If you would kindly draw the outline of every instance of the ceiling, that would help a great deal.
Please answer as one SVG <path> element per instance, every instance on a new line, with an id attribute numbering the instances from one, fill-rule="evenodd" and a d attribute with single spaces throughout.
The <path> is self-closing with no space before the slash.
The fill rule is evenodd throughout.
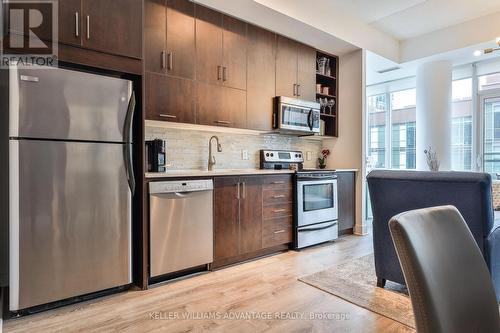
<path id="1" fill-rule="evenodd" d="M 362 17 L 370 16 L 374 19 L 368 23 L 372 26 L 389 34 L 400 40 L 404 40 L 455 25 L 487 15 L 496 12 L 500 12 L 500 0 L 428 0 L 424 1 L 418 0 L 402 0 L 400 5 L 399 1 L 389 0 L 355 0 L 351 2 L 358 4 L 369 3 L 365 11 L 371 10 L 375 3 L 386 8 L 388 15 L 382 16 L 373 9 L 371 16 L 365 13 L 361 10 L 359 16 Z M 350 2 L 337 0 L 333 2 Z"/>

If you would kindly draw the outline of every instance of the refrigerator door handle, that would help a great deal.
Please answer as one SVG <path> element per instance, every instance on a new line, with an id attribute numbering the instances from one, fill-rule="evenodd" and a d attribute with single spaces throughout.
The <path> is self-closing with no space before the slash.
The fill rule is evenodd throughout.
<path id="1" fill-rule="evenodd" d="M 126 172 L 129 185 L 132 195 L 134 194 L 135 190 L 135 181 L 133 163 L 132 140 L 132 129 L 133 117 L 136 103 L 134 90 L 132 91 L 124 124 L 124 142 L 125 140 L 124 149 L 124 155 Z"/>

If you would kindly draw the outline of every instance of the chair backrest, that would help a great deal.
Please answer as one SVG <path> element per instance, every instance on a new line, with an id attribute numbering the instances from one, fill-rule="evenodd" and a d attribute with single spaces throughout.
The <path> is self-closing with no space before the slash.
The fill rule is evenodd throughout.
<path id="1" fill-rule="evenodd" d="M 500 332 L 500 322 L 499 309 L 490 275 L 481 253 L 471 233 L 459 211 L 454 206 L 440 206 L 401 213 L 390 220 L 389 227 L 410 295 L 418 332 L 451 332 L 455 333 L 466 332 Z"/>
<path id="2" fill-rule="evenodd" d="M 493 228 L 494 218 L 492 203 L 491 175 L 483 173 L 461 172 L 434 172 L 390 170 L 373 170 L 367 177 L 373 214 L 373 234 L 376 270 L 378 276 L 401 283 L 403 278 L 397 263 L 397 258 L 389 235 L 388 222 L 391 217 L 402 212 L 422 208 L 445 205 L 453 205 L 460 211 L 467 223 L 480 249 L 484 252 L 484 240 Z"/>

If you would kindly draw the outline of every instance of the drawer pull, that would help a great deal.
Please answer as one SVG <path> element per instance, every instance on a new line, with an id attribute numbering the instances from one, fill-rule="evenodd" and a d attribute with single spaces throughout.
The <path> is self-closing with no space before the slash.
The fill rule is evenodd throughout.
<path id="1" fill-rule="evenodd" d="M 166 53 L 167 52 L 163 51 L 161 53 L 161 67 L 163 70 L 166 66 Z"/>
<path id="2" fill-rule="evenodd" d="M 168 118 L 172 118 L 173 119 L 177 118 L 177 116 L 168 114 L 159 114 L 160 117 Z"/>
<path id="3" fill-rule="evenodd" d="M 276 209 L 272 211 L 275 213 L 285 212 L 287 210 L 285 209 Z"/>
<path id="4" fill-rule="evenodd" d="M 75 36 L 78 37 L 79 37 L 79 13 L 77 12 L 75 12 Z"/>
<path id="5" fill-rule="evenodd" d="M 86 36 L 87 40 L 90 39 L 90 17 L 88 14 L 86 17 Z"/>
<path id="6" fill-rule="evenodd" d="M 230 121 L 218 120 L 216 120 L 215 123 L 229 125 L 232 123 Z"/>
<path id="7" fill-rule="evenodd" d="M 286 230 L 284 229 L 276 231 L 275 230 L 274 234 L 277 234 L 286 232 Z"/>
<path id="8" fill-rule="evenodd" d="M 283 184 L 286 182 L 282 181 L 273 181 L 272 184 Z"/>
<path id="9" fill-rule="evenodd" d="M 272 197 L 276 199 L 280 198 L 284 198 L 286 196 L 284 195 L 275 195 Z"/>

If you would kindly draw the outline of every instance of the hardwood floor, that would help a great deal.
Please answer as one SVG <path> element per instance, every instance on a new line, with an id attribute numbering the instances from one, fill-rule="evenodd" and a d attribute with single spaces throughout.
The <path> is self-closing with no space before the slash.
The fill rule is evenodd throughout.
<path id="1" fill-rule="evenodd" d="M 308 249 L 298 252 L 291 251 L 190 278 L 155 286 L 146 291 L 131 291 L 18 319 L 12 319 L 4 322 L 4 332 L 111 332 L 115 331 L 134 332 L 201 332 L 205 331 L 224 332 L 406 332 L 414 331 L 405 326 L 352 304 L 297 280 L 301 276 L 307 275 L 372 252 L 372 237 L 346 236 L 332 244 Z M 233 318 L 199 318 L 210 312 L 214 316 L 233 316 L 245 314 L 249 316 L 266 315 L 270 312 L 273 316 L 277 313 L 285 313 L 286 319 Z M 311 314 L 347 314 L 346 319 L 308 319 Z M 288 318 L 298 313 L 308 317 L 301 319 Z M 182 319 L 185 314 L 198 315 L 198 318 Z M 181 317 L 169 320 L 168 315 Z"/>

